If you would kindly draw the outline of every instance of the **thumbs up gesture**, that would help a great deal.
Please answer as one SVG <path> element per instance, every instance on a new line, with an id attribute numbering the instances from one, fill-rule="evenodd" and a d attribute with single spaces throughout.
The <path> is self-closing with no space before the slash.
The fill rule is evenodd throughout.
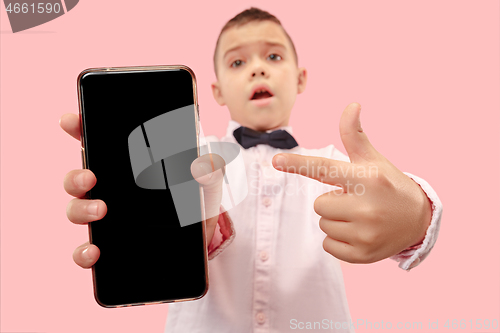
<path id="1" fill-rule="evenodd" d="M 359 116 L 362 107 L 356 103 L 351 103 L 343 112 L 340 122 L 340 136 L 351 162 L 347 162 L 318 157 L 306 156 L 294 154 L 276 154 L 273 159 L 273 166 L 280 171 L 299 174 L 333 186 L 332 191 L 319 196 L 314 203 L 314 211 L 321 216 L 319 226 L 327 234 L 322 246 L 328 253 L 341 260 L 352 263 L 371 263 L 387 258 L 421 242 L 431 221 L 431 205 L 426 195 L 417 183 L 399 170 L 373 147 L 361 127 Z"/>

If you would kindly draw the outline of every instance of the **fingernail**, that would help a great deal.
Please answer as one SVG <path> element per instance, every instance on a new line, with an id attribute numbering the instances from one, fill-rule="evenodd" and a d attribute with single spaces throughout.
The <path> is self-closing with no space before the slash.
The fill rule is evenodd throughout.
<path id="1" fill-rule="evenodd" d="M 286 165 L 286 158 L 282 155 L 277 155 L 275 159 L 275 166 L 278 167 L 285 167 Z"/>
<path id="2" fill-rule="evenodd" d="M 87 205 L 87 210 L 89 214 L 93 216 L 97 216 L 98 214 L 98 204 L 97 202 L 93 202 Z"/>
<path id="3" fill-rule="evenodd" d="M 88 261 L 89 260 L 91 259 L 89 253 L 89 247 L 85 248 L 82 252 L 82 258 Z"/>
<path id="4" fill-rule="evenodd" d="M 199 163 L 199 168 L 203 175 L 206 175 L 208 178 L 209 180 L 213 175 L 213 171 L 211 167 L 211 166 L 206 163 Z"/>
<path id="5" fill-rule="evenodd" d="M 80 188 L 84 188 L 85 184 L 84 186 L 84 179 L 85 175 L 82 173 L 78 174 L 75 178 L 75 182 Z"/>

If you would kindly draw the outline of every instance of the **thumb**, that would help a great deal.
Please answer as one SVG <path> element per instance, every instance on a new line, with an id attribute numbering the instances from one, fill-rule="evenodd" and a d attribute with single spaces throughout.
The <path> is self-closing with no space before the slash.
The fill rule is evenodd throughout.
<path id="1" fill-rule="evenodd" d="M 348 155 L 352 163 L 360 163 L 376 159 L 377 153 L 375 149 L 369 141 L 367 135 L 362 131 L 360 119 L 361 105 L 357 103 L 351 103 L 344 110 L 340 120 L 339 128 L 341 139 Z"/>
<path id="2" fill-rule="evenodd" d="M 218 216 L 220 207 L 222 200 L 223 182 L 225 170 L 225 162 L 223 158 L 216 154 L 206 154 L 208 155 L 203 155 L 194 160 L 191 166 L 191 172 L 194 179 L 203 187 L 205 214 L 206 219 Z"/>
<path id="3" fill-rule="evenodd" d="M 194 160 L 191 166 L 191 173 L 193 177 L 199 184 L 203 186 L 205 190 L 215 188 L 222 184 L 223 179 L 225 170 L 225 163 L 224 159 L 220 156 L 216 154 L 207 154 L 201 156 Z"/>

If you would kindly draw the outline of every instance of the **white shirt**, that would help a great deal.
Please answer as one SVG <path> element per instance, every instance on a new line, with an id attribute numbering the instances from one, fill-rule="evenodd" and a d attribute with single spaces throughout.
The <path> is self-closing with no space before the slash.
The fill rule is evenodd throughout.
<path id="1" fill-rule="evenodd" d="M 318 196 L 332 190 L 332 186 L 298 175 L 277 171 L 272 167 L 271 160 L 276 153 L 285 152 L 341 160 L 349 162 L 349 158 L 331 145 L 321 149 L 306 149 L 299 146 L 289 150 L 283 150 L 260 144 L 248 149 L 241 148 L 247 174 L 230 178 L 247 182 L 248 195 L 242 202 L 227 212 L 234 228 L 231 238 L 226 237 L 215 253 L 211 253 L 209 264 L 209 290 L 201 300 L 169 304 L 169 312 L 165 329 L 165 333 L 243 333 L 286 332 L 299 330 L 299 322 L 317 324 L 316 330 L 323 332 L 354 332 L 349 311 L 341 268 L 339 261 L 323 249 L 322 244 L 326 235 L 319 227 L 319 216 L 314 212 L 313 203 Z M 428 254 L 437 239 L 442 210 L 442 206 L 436 194 L 424 180 L 406 173 L 420 185 L 433 204 L 432 220 L 423 243 L 420 247 L 405 251 L 390 258 L 400 262 L 399 267 L 408 270 L 418 265 Z M 220 141 L 237 143 L 232 134 L 241 124 L 230 120 L 226 135 Z M 211 136 L 206 141 L 218 141 L 216 137 Z M 282 127 L 292 134 L 291 127 Z M 343 322 L 345 327 L 339 329 Z"/>

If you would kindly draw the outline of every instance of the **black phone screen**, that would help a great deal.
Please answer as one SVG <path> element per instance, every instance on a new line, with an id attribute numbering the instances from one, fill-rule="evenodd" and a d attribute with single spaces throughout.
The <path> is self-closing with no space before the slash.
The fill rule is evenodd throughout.
<path id="1" fill-rule="evenodd" d="M 82 72 L 79 81 L 81 120 L 86 167 L 96 174 L 97 183 L 87 195 L 92 199 L 101 199 L 107 204 L 107 213 L 104 219 L 90 223 L 90 239 L 100 250 L 100 257 L 93 269 L 95 299 L 103 306 L 119 306 L 197 298 L 205 294 L 208 284 L 206 280 L 206 256 L 201 213 L 199 184 L 191 177 L 190 165 L 198 157 L 197 142 L 197 121 L 194 98 L 195 82 L 188 70 L 179 69 L 157 70 L 150 70 Z"/>

